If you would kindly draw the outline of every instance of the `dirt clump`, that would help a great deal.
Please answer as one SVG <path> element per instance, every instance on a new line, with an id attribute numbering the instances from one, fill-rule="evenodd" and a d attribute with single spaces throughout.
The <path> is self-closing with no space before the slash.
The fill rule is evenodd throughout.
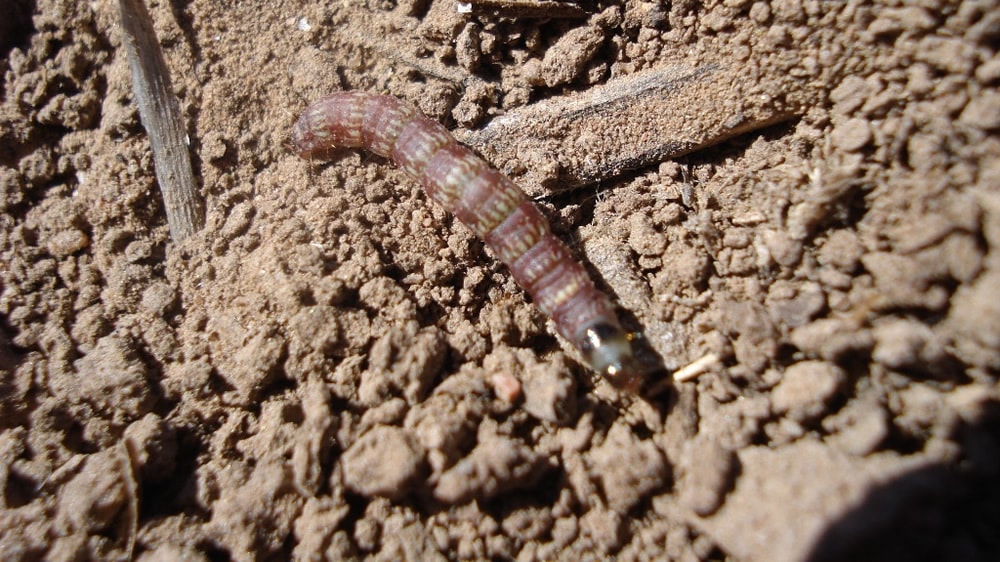
<path id="1" fill-rule="evenodd" d="M 18 560 L 663 559 L 702 560 L 995 559 L 1000 447 L 1000 111 L 997 1 L 830 3 L 814 0 L 602 1 L 550 16 L 458 10 L 450 0 L 391 2 L 148 3 L 182 109 L 206 213 L 206 228 L 178 244 L 170 239 L 147 140 L 134 103 L 114 2 L 14 1 L 16 26 L 0 25 L 0 557 Z M 491 162 L 518 181 L 543 177 L 533 195 L 558 236 L 568 242 L 669 371 L 698 364 L 693 377 L 658 394 L 624 395 L 593 376 L 484 244 L 389 162 L 359 151 L 342 151 L 324 163 L 296 158 L 287 137 L 299 111 L 326 93 L 351 88 L 396 95 L 470 139 L 506 114 L 524 115 L 553 100 L 579 100 L 603 84 L 667 67 L 726 68 L 731 82 L 671 108 L 668 92 L 652 99 L 649 116 L 690 115 L 672 142 L 711 126 L 741 132 L 700 151 L 608 173 L 569 190 L 555 183 L 602 144 L 609 122 L 575 136 L 580 152 L 554 155 L 525 144 L 492 144 Z M 646 140 L 650 124 L 639 116 L 612 127 L 616 136 Z M 768 126 L 739 129 L 762 106 L 791 112 Z"/>

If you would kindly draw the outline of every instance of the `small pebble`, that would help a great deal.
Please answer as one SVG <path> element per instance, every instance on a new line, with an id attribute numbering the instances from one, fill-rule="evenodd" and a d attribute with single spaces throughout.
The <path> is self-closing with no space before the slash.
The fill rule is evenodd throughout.
<path id="1" fill-rule="evenodd" d="M 83 232 L 77 229 L 73 228 L 61 232 L 52 237 L 48 242 L 47 247 L 50 253 L 56 257 L 64 257 L 72 254 L 85 248 L 89 245 L 90 241 L 89 237 Z"/>
<path id="2" fill-rule="evenodd" d="M 541 78 L 547 86 L 552 87 L 568 83 L 576 79 L 583 71 L 587 64 L 597 52 L 604 40 L 604 33 L 598 26 L 585 26 L 569 31 L 547 50 L 541 65 Z"/>
<path id="3" fill-rule="evenodd" d="M 175 429 L 159 415 L 152 413 L 148 413 L 141 419 L 133 423 L 126 429 L 124 437 L 129 444 L 129 449 L 132 460 L 140 470 L 143 480 L 149 482 L 163 481 L 174 473 L 178 448 Z"/>
<path id="4" fill-rule="evenodd" d="M 873 332 L 876 342 L 871 358 L 891 369 L 905 369 L 910 368 L 925 372 L 942 362 L 947 356 L 946 350 L 931 328 L 920 322 L 904 319 L 899 319 L 874 327 Z"/>
<path id="5" fill-rule="evenodd" d="M 866 146 L 872 139 L 872 133 L 870 125 L 867 120 L 859 118 L 854 118 L 835 126 L 831 134 L 831 139 L 835 147 L 848 152 L 852 152 L 857 151 Z"/>
<path id="6" fill-rule="evenodd" d="M 970 100 L 960 115 L 959 121 L 965 124 L 985 130 L 994 130 L 1000 128 L 1000 92 L 994 91 L 984 91 L 979 96 Z"/>
<path id="7" fill-rule="evenodd" d="M 731 486 L 736 460 L 735 454 L 710 438 L 697 438 L 687 443 L 678 468 L 682 475 L 679 482 L 678 498 L 681 503 L 699 515 L 707 516 L 715 512 L 721 505 L 726 491 Z"/>
<path id="8" fill-rule="evenodd" d="M 419 475 L 424 463 L 424 454 L 417 441 L 401 428 L 388 426 L 377 426 L 367 432 L 346 450 L 342 459 L 344 484 L 349 489 L 365 497 L 381 496 L 391 498 L 397 498 L 406 494 Z"/>
<path id="9" fill-rule="evenodd" d="M 835 395 L 846 381 L 846 375 L 842 369 L 824 361 L 803 361 L 787 367 L 781 381 L 773 391 L 771 398 L 773 410 L 779 414 L 784 413 L 794 420 L 803 420 L 815 418 L 824 413 L 827 401 Z"/>
<path id="10" fill-rule="evenodd" d="M 981 64 L 976 70 L 975 75 L 977 80 L 984 85 L 989 85 L 1000 80 L 1000 57 L 995 56 L 995 57 Z"/>
<path id="11" fill-rule="evenodd" d="M 928 35 L 923 38 L 914 53 L 916 58 L 950 74 L 968 75 L 972 69 L 973 62 L 977 59 L 975 46 L 964 41 L 960 38 L 950 37 L 944 37 L 937 35 Z"/>
<path id="12" fill-rule="evenodd" d="M 826 439 L 830 444 L 847 453 L 859 457 L 873 453 L 889 434 L 889 428 L 888 417 L 884 407 L 875 400 L 868 398 L 861 398 L 850 401 L 846 407 L 832 416 L 823 420 L 823 428 L 832 435 Z"/>
<path id="13" fill-rule="evenodd" d="M 595 473 L 599 475 L 603 490 L 608 502 L 608 507 L 617 512 L 623 513 L 628 511 L 638 504 L 644 498 L 658 490 L 670 477 L 670 468 L 663 454 L 652 440 L 640 440 L 634 436 L 628 426 L 616 424 L 610 430 L 606 439 L 602 445 L 591 452 L 591 462 Z"/>
<path id="14" fill-rule="evenodd" d="M 834 318 L 823 318 L 793 330 L 790 336 L 791 343 L 806 354 L 833 361 L 838 359 L 848 352 L 859 351 L 865 351 L 872 348 L 873 340 L 870 330 L 860 329 L 850 321 Z"/>
<path id="15" fill-rule="evenodd" d="M 787 267 L 793 267 L 798 263 L 802 255 L 802 244 L 783 231 L 770 229 L 764 231 L 762 235 L 762 239 L 773 260 L 780 265 Z"/>
<path id="16" fill-rule="evenodd" d="M 491 381 L 495 395 L 506 403 L 513 403 L 521 396 L 521 385 L 519 380 L 514 376 L 508 373 L 496 373 L 491 376 Z"/>

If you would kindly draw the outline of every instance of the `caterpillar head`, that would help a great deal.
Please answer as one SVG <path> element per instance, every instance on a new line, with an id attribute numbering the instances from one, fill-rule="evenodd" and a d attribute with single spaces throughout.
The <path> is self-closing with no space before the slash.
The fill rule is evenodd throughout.
<path id="1" fill-rule="evenodd" d="M 605 378 L 615 387 L 633 392 L 639 392 L 645 380 L 645 376 L 649 369 L 635 354 L 633 344 L 634 334 L 627 332 L 619 326 L 605 322 L 598 322 L 584 329 L 579 347 L 591 368 Z"/>

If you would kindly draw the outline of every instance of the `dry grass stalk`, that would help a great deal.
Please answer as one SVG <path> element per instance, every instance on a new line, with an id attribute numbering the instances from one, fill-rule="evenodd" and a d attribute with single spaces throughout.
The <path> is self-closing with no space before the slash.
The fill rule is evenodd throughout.
<path id="1" fill-rule="evenodd" d="M 173 92 L 168 70 L 161 49 L 154 32 L 151 18 L 142 0 L 119 0 L 120 16 L 124 32 L 124 41 L 130 66 L 134 92 L 142 122 L 150 138 L 157 180 L 164 202 L 171 237 L 176 241 L 180 241 L 201 229 L 204 223 L 203 207 L 194 177 L 186 140 L 186 133 L 178 102 Z"/>

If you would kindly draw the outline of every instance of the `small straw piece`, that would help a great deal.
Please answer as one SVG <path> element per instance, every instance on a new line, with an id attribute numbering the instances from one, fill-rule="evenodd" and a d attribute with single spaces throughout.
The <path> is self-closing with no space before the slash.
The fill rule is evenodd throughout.
<path id="1" fill-rule="evenodd" d="M 716 369 L 721 365 L 721 358 L 715 353 L 709 353 L 705 355 L 673 373 L 673 380 L 679 383 L 691 380 L 703 374 Z"/>
<path id="2" fill-rule="evenodd" d="M 169 74 L 160 45 L 156 39 L 151 18 L 142 0 L 119 0 L 120 16 L 125 33 L 123 42 L 127 52 L 135 96 L 142 122 L 150 138 L 157 180 L 164 202 L 171 237 L 178 242 L 201 229 L 204 223 L 201 199 L 197 189 L 186 141 L 186 134 L 177 99 L 174 95 Z"/>

